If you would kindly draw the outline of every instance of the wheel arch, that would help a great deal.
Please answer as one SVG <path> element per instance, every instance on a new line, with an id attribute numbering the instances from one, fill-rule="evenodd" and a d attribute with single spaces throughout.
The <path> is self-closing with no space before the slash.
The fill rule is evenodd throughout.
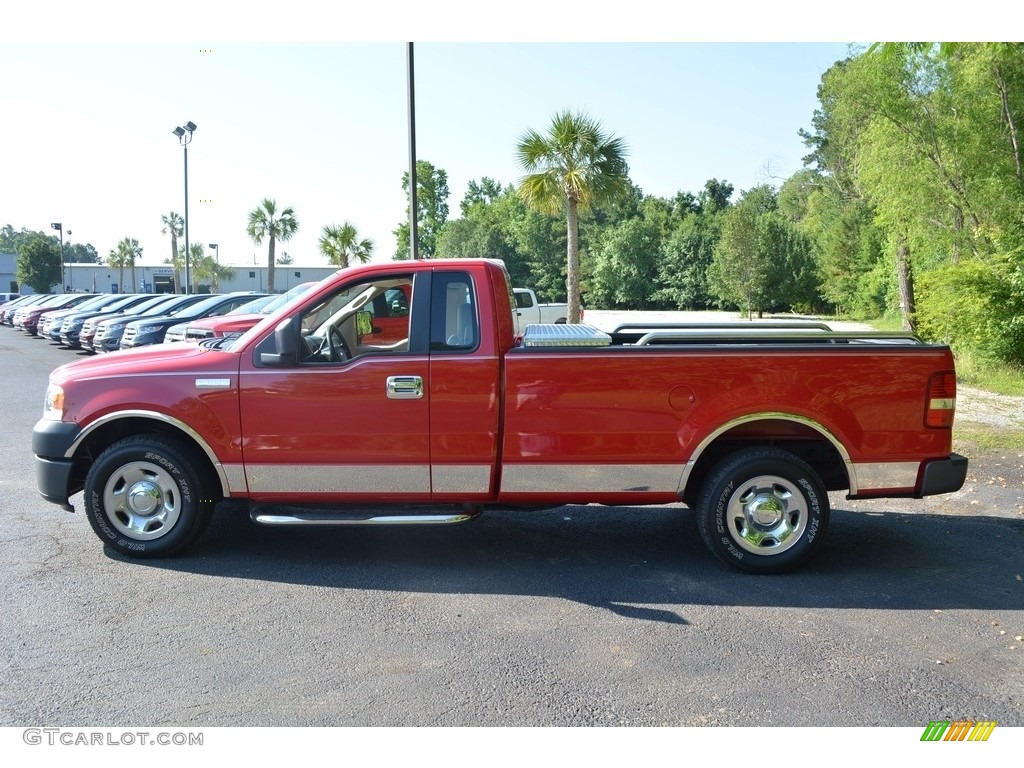
<path id="1" fill-rule="evenodd" d="M 843 443 L 827 428 L 815 420 L 799 415 L 780 412 L 764 412 L 736 418 L 722 425 L 705 437 L 697 446 L 684 468 L 679 487 L 679 495 L 690 505 L 698 494 L 705 479 L 715 465 L 728 455 L 745 447 L 756 445 L 768 445 L 783 448 L 805 461 L 818 474 L 828 491 L 850 489 L 851 493 L 856 493 L 856 476 L 851 458 Z"/>
<path id="2" fill-rule="evenodd" d="M 106 414 L 84 428 L 67 450 L 65 456 L 72 459 L 73 463 L 68 492 L 69 496 L 84 488 L 85 478 L 92 463 L 107 447 L 124 438 L 142 434 L 154 434 L 174 437 L 192 449 L 195 456 L 203 464 L 196 468 L 203 471 L 219 486 L 223 498 L 229 496 L 231 487 L 224 467 L 206 440 L 185 422 L 163 413 L 143 410 L 131 410 Z"/>

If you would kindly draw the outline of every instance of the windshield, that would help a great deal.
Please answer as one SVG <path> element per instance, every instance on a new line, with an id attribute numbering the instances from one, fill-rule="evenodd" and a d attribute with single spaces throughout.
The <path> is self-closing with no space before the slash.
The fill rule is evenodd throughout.
<path id="1" fill-rule="evenodd" d="M 253 314 L 262 313 L 266 306 L 278 298 L 275 294 L 257 298 L 230 311 L 225 315 L 230 315 Z"/>
<path id="2" fill-rule="evenodd" d="M 77 311 L 83 311 L 100 306 L 109 301 L 110 297 L 107 295 L 98 295 L 82 302 L 74 308 Z"/>
<path id="3" fill-rule="evenodd" d="M 259 312 L 262 314 L 269 315 L 286 304 L 293 299 L 303 294 L 316 284 L 316 282 L 307 282 L 296 286 L 292 288 L 287 292 L 276 297 Z"/>
<path id="4" fill-rule="evenodd" d="M 132 307 L 132 311 L 139 314 L 143 314 L 150 309 L 161 306 L 169 302 L 169 300 L 174 297 L 170 295 L 162 295 L 158 296 L 155 296 Z"/>
<path id="5" fill-rule="evenodd" d="M 214 309 L 221 305 L 225 300 L 225 295 L 219 294 L 217 295 L 212 295 L 188 307 L 190 314 L 193 313 L 200 315 L 208 310 Z M 185 308 L 180 310 L 171 311 L 164 313 L 168 315 L 174 315 Z"/>
<path id="6" fill-rule="evenodd" d="M 184 308 L 191 306 L 201 300 L 194 294 L 184 294 L 182 295 L 174 295 L 170 298 L 153 305 L 147 311 L 139 313 L 147 317 L 172 315 Z"/>
<path id="7" fill-rule="evenodd" d="M 107 312 L 115 312 L 138 300 L 138 296 L 133 294 L 131 295 L 123 295 L 115 299 L 104 305 L 101 309 Z"/>

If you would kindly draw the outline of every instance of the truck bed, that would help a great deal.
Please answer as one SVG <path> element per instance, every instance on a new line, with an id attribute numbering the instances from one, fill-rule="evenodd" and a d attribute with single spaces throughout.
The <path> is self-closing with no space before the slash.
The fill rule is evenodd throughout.
<path id="1" fill-rule="evenodd" d="M 947 347 L 926 344 L 909 333 L 834 332 L 823 324 L 764 326 L 709 325 L 641 326 L 633 324 L 606 333 L 590 326 L 529 326 L 520 346 L 506 354 L 502 498 L 527 502 L 532 494 L 559 494 L 565 501 L 593 500 L 597 483 L 607 503 L 670 500 L 699 478 L 703 466 L 746 440 L 786 446 L 815 465 L 831 490 L 848 490 L 851 496 L 914 494 L 920 456 L 947 457 L 950 448 L 948 431 L 923 429 L 924 395 L 936 370 L 953 369 Z M 537 471 L 536 455 L 544 456 L 545 471 Z M 752 348 L 761 364 L 751 367 Z"/>

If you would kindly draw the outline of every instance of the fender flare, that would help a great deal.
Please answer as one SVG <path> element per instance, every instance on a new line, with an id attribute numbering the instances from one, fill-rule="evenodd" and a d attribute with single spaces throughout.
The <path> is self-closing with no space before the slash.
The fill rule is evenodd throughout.
<path id="1" fill-rule="evenodd" d="M 832 445 L 843 462 L 850 484 L 849 494 L 855 495 L 858 488 L 855 465 L 842 442 L 828 429 L 816 421 L 806 417 L 784 412 L 761 412 L 736 418 L 720 426 L 701 440 L 685 464 L 679 483 L 678 492 L 681 496 L 686 489 L 690 476 L 705 450 L 724 434 L 738 426 L 749 423 L 767 420 L 779 420 L 792 422 L 812 429 Z"/>
<path id="2" fill-rule="evenodd" d="M 82 430 L 70 445 L 65 453 L 65 458 L 72 459 L 80 446 L 92 434 L 102 427 L 127 419 L 140 419 L 156 421 L 172 427 L 183 433 L 201 449 L 209 461 L 216 475 L 224 497 L 230 496 L 232 487 L 227 470 L 205 439 L 185 422 L 164 413 L 146 410 L 127 410 L 108 413 L 92 422 Z"/>

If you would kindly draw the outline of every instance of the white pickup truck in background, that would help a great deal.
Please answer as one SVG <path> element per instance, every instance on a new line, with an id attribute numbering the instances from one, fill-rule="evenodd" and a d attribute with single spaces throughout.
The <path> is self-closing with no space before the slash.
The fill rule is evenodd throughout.
<path id="1" fill-rule="evenodd" d="M 539 324 L 566 323 L 568 315 L 567 303 L 554 303 L 540 304 L 533 289 L 523 288 L 514 288 L 515 309 L 514 314 L 517 334 L 522 334 L 529 324 Z"/>

